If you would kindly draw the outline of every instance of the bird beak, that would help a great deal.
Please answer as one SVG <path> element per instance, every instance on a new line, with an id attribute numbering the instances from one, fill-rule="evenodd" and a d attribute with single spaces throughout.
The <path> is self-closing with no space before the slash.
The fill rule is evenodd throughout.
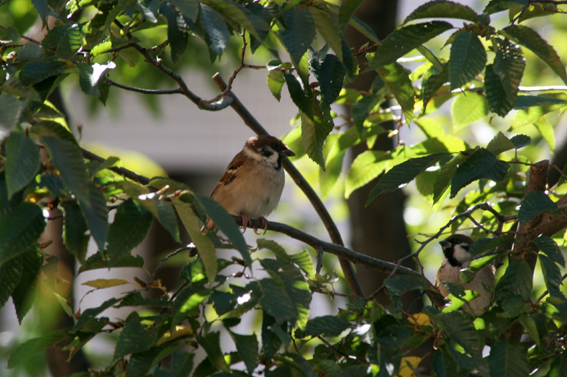
<path id="1" fill-rule="evenodd" d="M 450 242 L 449 242 L 445 240 L 441 240 L 440 242 L 439 240 L 439 243 L 442 247 L 443 249 L 448 248 L 452 247 L 451 246 Z"/>
<path id="2" fill-rule="evenodd" d="M 289 157 L 294 156 L 295 156 L 295 153 L 289 149 L 286 149 L 282 151 L 281 150 L 280 155 Z"/>

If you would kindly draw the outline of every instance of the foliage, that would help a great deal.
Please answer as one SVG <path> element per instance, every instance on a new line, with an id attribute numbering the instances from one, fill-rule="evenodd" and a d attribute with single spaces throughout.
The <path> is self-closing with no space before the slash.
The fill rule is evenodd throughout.
<path id="1" fill-rule="evenodd" d="M 528 24 L 535 17 L 564 17 L 559 5 L 552 2 L 490 1 L 480 15 L 465 5 L 447 1 L 431 1 L 415 9 L 398 28 L 382 42 L 353 13 L 361 1 L 347 0 L 341 7 L 320 0 L 259 2 L 224 0 L 93 0 L 64 2 L 33 0 L 34 9 L 44 26 L 51 25 L 42 42 L 26 37 L 22 28 L 2 27 L 2 67 L 0 99 L 0 129 L 3 133 L 0 182 L 0 297 L 4 306 L 11 296 L 20 323 L 29 312 L 38 281 L 42 291 L 50 293 L 73 319 L 73 325 L 24 341 L 12 351 L 8 368 L 23 368 L 33 355 L 57 344 L 75 355 L 100 333 L 116 333 L 112 361 L 75 376 L 162 376 L 251 375 L 390 376 L 429 366 L 436 376 L 466 375 L 475 369 L 482 375 L 526 376 L 536 369 L 539 376 L 564 374 L 567 356 L 564 340 L 567 306 L 563 285 L 565 262 L 561 249 L 565 227 L 565 173 L 558 187 L 545 187 L 547 164 L 536 164 L 528 152 L 541 137 L 554 148 L 551 116 L 567 110 L 567 88 L 545 87 L 535 96 L 520 88 L 526 68 L 526 50 L 549 67 L 557 82 L 567 84 L 566 70 L 554 47 Z M 388 305 L 353 295 L 337 315 L 309 316 L 313 293 L 335 295 L 333 274 L 322 274 L 306 251 L 291 255 L 275 242 L 262 239 L 255 245 L 247 245 L 232 217 L 213 200 L 195 194 L 188 187 L 167 178 L 144 179 L 117 168 L 118 158 L 98 160 L 83 150 L 61 114 L 46 98 L 68 77 L 77 77 L 81 91 L 105 104 L 109 99 L 111 86 L 151 94 L 182 94 L 202 109 L 216 111 L 234 103 L 227 90 L 216 99 L 205 101 L 192 92 L 173 68 L 187 56 L 190 45 L 205 44 L 211 64 L 226 54 L 230 44 L 241 44 L 241 71 L 246 53 L 273 54 L 266 66 L 267 86 L 279 101 L 285 85 L 299 112 L 297 126 L 285 139 L 299 155 L 305 154 L 319 166 L 324 196 L 339 182 L 347 148 L 365 142 L 369 147 L 344 172 L 346 196 L 383 174 L 367 201 L 415 181 L 420 195 L 438 207 L 449 203 L 455 217 L 423 241 L 415 256 L 447 229 L 454 231 L 472 226 L 477 260 L 462 274 L 464 281 L 497 256 L 508 261 L 499 270 L 492 307 L 475 319 L 467 312 L 429 304 L 413 316 L 403 309 L 401 295 L 415 289 L 434 297 L 437 289 L 420 273 L 402 275 L 400 266 L 383 287 L 394 300 Z M 137 288 L 82 312 L 70 306 L 55 284 L 61 277 L 38 241 L 53 213 L 62 213 L 64 221 L 63 243 L 81 265 L 79 272 L 127 267 L 142 268 L 146 261 L 130 252 L 145 239 L 154 218 L 180 243 L 180 231 L 188 232 L 200 256 L 191 258 L 180 274 L 182 288 L 172 295 L 154 279 L 136 280 Z M 434 118 L 442 104 L 454 97 L 452 112 L 455 130 L 471 130 L 476 121 L 491 118 L 497 131 L 488 143 L 472 144 L 441 126 Z M 120 72 L 144 65 L 142 59 L 179 87 L 152 91 L 123 84 Z M 413 121 L 424 136 L 412 146 L 400 142 L 393 151 L 374 151 L 371 147 L 379 134 L 394 137 Z M 370 39 L 371 43 L 355 52 L 343 40 L 347 23 Z M 241 335 L 234 330 L 246 312 L 261 316 L 261 328 Z M 345 88 L 361 71 L 376 73 L 370 89 L 363 92 Z M 201 233 L 200 224 L 210 216 L 231 241 L 225 245 L 212 233 Z M 117 321 L 102 314 L 109 307 L 146 308 Z M 127 280 L 102 278 L 88 282 L 95 290 L 127 284 Z M 229 260 L 217 257 L 216 248 L 235 249 L 239 256 Z M 237 351 L 227 353 L 220 341 L 221 332 L 230 336 Z M 332 110 L 331 104 L 351 105 L 351 116 L 339 115 Z M 538 297 L 534 287 L 534 273 L 542 276 L 546 291 Z M 448 46 L 448 55 L 422 44 L 441 40 Z M 533 124 L 540 134 L 531 139 L 517 130 Z M 86 258 L 88 239 L 93 238 L 99 251 Z M 453 301 L 465 301 L 466 291 L 453 288 Z M 509 13 L 507 25 L 501 28 L 491 19 Z M 250 276 L 253 264 L 267 272 L 265 277 Z M 204 361 L 194 361 L 194 350 L 200 347 L 206 354 Z M 149 298 L 141 294 L 151 289 L 161 290 L 160 298 Z M 403 57 L 415 49 L 421 54 L 416 60 Z M 353 127 L 337 129 L 334 124 L 343 120 Z M 398 127 L 393 131 L 385 126 L 392 119 Z M 421 64 L 411 71 L 406 68 L 408 62 Z M 429 350 L 414 356 L 422 344 Z M 110 224 L 108 210 L 117 210 Z M 237 273 L 226 272 L 230 266 L 240 268 Z M 398 104 L 389 108 L 382 106 L 391 100 Z M 345 248 L 342 252 L 355 258 L 355 253 Z M 501 124 L 512 125 L 496 133 Z"/>

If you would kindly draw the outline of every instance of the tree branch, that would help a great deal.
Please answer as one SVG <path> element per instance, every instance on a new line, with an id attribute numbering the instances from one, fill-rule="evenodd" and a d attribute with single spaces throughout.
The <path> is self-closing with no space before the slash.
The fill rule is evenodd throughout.
<path id="1" fill-rule="evenodd" d="M 320 249 L 325 252 L 332 254 L 345 259 L 351 262 L 384 272 L 390 272 L 396 268 L 396 264 L 389 262 L 373 258 L 367 255 L 356 252 L 341 245 L 323 241 L 309 234 L 285 224 L 269 221 L 266 229 L 272 231 L 284 234 L 292 238 L 300 241 L 312 247 L 316 250 Z M 401 275 L 407 275 L 422 276 L 419 272 L 403 266 L 401 266 L 397 269 L 397 273 Z M 251 219 L 252 228 L 263 229 L 262 221 L 257 219 Z M 237 225 L 242 226 L 242 218 L 239 216 L 233 216 Z"/>
<path id="2" fill-rule="evenodd" d="M 179 88 L 175 89 L 148 89 L 133 87 L 121 84 L 113 81 L 107 78 L 106 80 L 109 86 L 114 86 L 126 90 L 144 94 L 160 95 L 163 94 L 183 94 Z"/>
<path id="3" fill-rule="evenodd" d="M 150 183 L 150 179 L 146 177 L 124 168 L 118 167 L 112 167 L 108 169 L 114 172 L 123 176 L 133 181 L 146 185 Z M 81 148 L 82 153 L 84 158 L 90 160 L 95 160 L 101 162 L 105 161 L 105 159 L 83 148 Z"/>
<path id="4" fill-rule="evenodd" d="M 336 225 L 321 200 L 310 185 L 307 182 L 301 174 L 287 158 L 283 158 L 283 164 L 284 168 L 297 185 L 304 193 L 307 197 L 323 222 L 330 236 L 333 243 L 344 247 L 344 243 Z M 226 98 L 233 98 L 233 102 L 231 106 L 242 119 L 247 126 L 257 134 L 264 135 L 268 133 L 246 108 L 234 94 L 231 90 Z M 356 276 L 355 270 L 349 261 L 340 256 L 339 261 L 346 279 L 353 294 L 364 297 L 364 293 Z M 226 90 L 227 85 L 217 72 L 213 77 L 213 79 L 221 91 Z"/>

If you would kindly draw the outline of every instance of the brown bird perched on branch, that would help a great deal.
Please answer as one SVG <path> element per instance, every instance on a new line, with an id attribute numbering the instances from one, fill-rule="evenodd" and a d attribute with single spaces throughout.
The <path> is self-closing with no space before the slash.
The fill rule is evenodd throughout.
<path id="1" fill-rule="evenodd" d="M 470 301 L 469 304 L 475 315 L 480 315 L 489 307 L 491 300 L 491 293 L 483 285 L 494 289 L 495 283 L 494 268 L 491 264 L 487 264 L 477 272 L 472 281 L 464 284 L 461 278 L 460 270 L 469 266 L 471 262 L 471 255 L 469 251 L 470 247 L 473 243 L 473 239 L 467 236 L 459 234 L 455 234 L 439 242 L 443 249 L 443 261 L 441 266 L 438 271 L 435 284 L 439 289 L 441 294 L 446 298 L 450 293 L 440 280 L 451 283 L 458 283 L 464 286 L 464 290 L 470 290 L 478 292 L 479 296 Z M 469 308 L 465 306 L 467 312 Z"/>
<path id="2" fill-rule="evenodd" d="M 235 156 L 212 192 L 210 197 L 218 202 L 231 214 L 241 216 L 244 229 L 250 223 L 250 219 L 259 218 L 266 229 L 268 221 L 264 218 L 275 209 L 279 202 L 284 185 L 284 171 L 282 167 L 282 159 L 287 156 L 296 156 L 280 139 L 266 135 L 262 135 L 249 138 L 241 151 Z M 207 226 L 210 230 L 214 228 L 213 220 L 207 219 Z"/>

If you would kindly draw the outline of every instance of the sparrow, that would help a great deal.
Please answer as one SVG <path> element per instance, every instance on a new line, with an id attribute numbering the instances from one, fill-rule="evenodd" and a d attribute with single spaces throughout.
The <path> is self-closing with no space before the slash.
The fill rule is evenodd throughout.
<path id="1" fill-rule="evenodd" d="M 467 236 L 459 234 L 455 234 L 439 242 L 443 250 L 443 261 L 441 266 L 438 271 L 435 284 L 439 289 L 440 293 L 446 298 L 449 294 L 447 288 L 442 284 L 441 280 L 445 282 L 456 283 L 463 285 L 465 290 L 470 290 L 478 292 L 478 296 L 469 302 L 470 307 L 476 316 L 480 315 L 489 307 L 491 300 L 491 294 L 483 285 L 494 289 L 495 281 L 494 268 L 492 264 L 488 264 L 478 271 L 471 282 L 464 284 L 461 278 L 461 269 L 468 267 L 471 262 L 471 255 L 469 252 L 470 246 L 474 243 L 473 239 Z M 468 307 L 465 307 L 465 311 L 469 311 Z"/>
<path id="2" fill-rule="evenodd" d="M 258 218 L 262 221 L 265 231 L 268 223 L 265 217 L 275 209 L 279 202 L 283 190 L 285 177 L 282 163 L 283 157 L 296 155 L 282 141 L 275 137 L 266 135 L 250 137 L 241 151 L 233 159 L 226 169 L 223 175 L 211 193 L 210 197 L 218 202 L 231 214 L 241 216 L 244 231 L 252 218 Z M 208 229 L 213 230 L 215 226 L 213 221 L 209 218 L 206 224 Z"/>

